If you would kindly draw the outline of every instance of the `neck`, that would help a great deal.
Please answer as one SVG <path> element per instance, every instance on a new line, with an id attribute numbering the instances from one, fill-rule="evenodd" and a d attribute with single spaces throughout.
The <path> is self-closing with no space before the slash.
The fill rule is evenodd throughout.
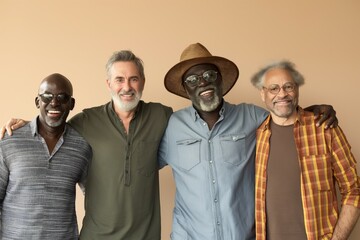
<path id="1" fill-rule="evenodd" d="M 272 121 L 276 124 L 282 126 L 286 126 L 294 124 L 294 123 L 296 119 L 297 112 L 294 112 L 291 116 L 287 117 L 279 117 L 272 113 L 271 112 Z"/>
<path id="2" fill-rule="evenodd" d="M 45 141 L 48 148 L 49 153 L 51 154 L 56 144 L 62 135 L 64 131 L 65 125 L 65 123 L 61 125 L 58 127 L 51 127 L 45 124 L 42 124 L 39 120 L 38 123 L 38 131 Z"/>
<path id="3" fill-rule="evenodd" d="M 131 120 L 135 114 L 137 107 L 137 106 L 134 108 L 128 111 L 125 111 L 119 108 L 113 103 L 112 102 L 113 106 L 115 112 L 122 121 Z"/>
<path id="4" fill-rule="evenodd" d="M 123 111 L 115 110 L 115 111 L 119 118 L 123 121 L 127 121 L 132 119 L 135 114 L 135 110 L 127 111 Z"/>
<path id="5" fill-rule="evenodd" d="M 211 130 L 217 121 L 219 119 L 220 115 L 219 113 L 222 106 L 222 104 L 220 104 L 216 109 L 210 112 L 206 112 L 201 110 L 196 109 L 201 118 L 207 123 L 209 130 Z"/>
<path id="6" fill-rule="evenodd" d="M 124 127 L 126 135 L 129 131 L 129 129 L 130 123 L 133 118 L 135 114 L 136 108 L 135 108 L 130 111 L 123 111 L 115 107 L 115 111 L 122 123 Z"/>
<path id="7" fill-rule="evenodd" d="M 39 119 L 38 121 L 38 132 L 42 137 L 47 138 L 51 138 L 56 139 L 61 138 L 59 137 L 63 134 L 65 127 L 65 123 L 60 125 L 60 126 L 55 127 L 47 126 L 49 125 L 42 123 Z"/>

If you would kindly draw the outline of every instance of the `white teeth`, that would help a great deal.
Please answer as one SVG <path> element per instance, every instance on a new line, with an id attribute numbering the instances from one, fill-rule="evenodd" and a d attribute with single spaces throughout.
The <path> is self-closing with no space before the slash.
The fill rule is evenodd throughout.
<path id="1" fill-rule="evenodd" d="M 208 90 L 203 92 L 200 94 L 202 96 L 210 93 L 214 91 L 212 90 Z"/>
<path id="2" fill-rule="evenodd" d="M 50 110 L 48 112 L 53 114 L 60 113 L 60 111 Z"/>

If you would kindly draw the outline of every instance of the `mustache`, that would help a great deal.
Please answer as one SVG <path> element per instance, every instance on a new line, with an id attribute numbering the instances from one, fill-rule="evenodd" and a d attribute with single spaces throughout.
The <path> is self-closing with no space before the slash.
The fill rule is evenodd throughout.
<path id="1" fill-rule="evenodd" d="M 287 96 L 283 97 L 279 97 L 274 100 L 276 101 L 293 101 L 291 100 L 295 99 L 290 96 Z"/>
<path id="2" fill-rule="evenodd" d="M 136 94 L 134 90 L 128 90 L 130 91 L 122 90 L 118 93 L 119 97 L 120 95 L 131 94 Z"/>
<path id="3" fill-rule="evenodd" d="M 197 96 L 201 94 L 202 92 L 210 90 L 216 91 L 216 87 L 211 86 L 207 86 L 205 87 L 196 89 L 195 91 L 195 95 Z"/>

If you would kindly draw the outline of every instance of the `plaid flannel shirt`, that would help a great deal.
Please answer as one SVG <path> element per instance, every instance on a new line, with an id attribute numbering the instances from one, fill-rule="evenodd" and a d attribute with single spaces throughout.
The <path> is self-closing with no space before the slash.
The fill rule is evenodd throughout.
<path id="1" fill-rule="evenodd" d="M 324 129 L 324 123 L 321 127 L 316 127 L 314 118 L 312 113 L 304 111 L 299 106 L 297 119 L 294 124 L 294 134 L 301 174 L 301 195 L 304 213 L 305 231 L 309 240 L 324 239 L 330 239 L 336 224 L 339 212 L 335 184 L 335 180 L 338 184 L 341 195 L 341 201 L 343 205 L 351 205 L 360 208 L 360 179 L 357 175 L 356 166 L 356 161 L 351 151 L 351 147 L 340 127 Z M 257 130 L 256 159 L 256 181 L 255 198 L 256 204 L 255 208 L 256 216 L 256 239 L 261 240 L 266 240 L 266 202 L 267 164 L 270 146 L 269 139 L 271 135 L 271 131 L 269 127 L 271 117 L 270 115 Z"/>

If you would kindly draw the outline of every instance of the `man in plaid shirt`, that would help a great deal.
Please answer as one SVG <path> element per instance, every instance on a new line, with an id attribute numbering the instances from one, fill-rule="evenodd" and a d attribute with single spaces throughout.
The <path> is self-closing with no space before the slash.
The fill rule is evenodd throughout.
<path id="1" fill-rule="evenodd" d="M 255 191 L 256 207 L 256 239 L 296 240 L 311 239 L 347 239 L 355 225 L 360 213 L 360 184 L 356 169 L 356 160 L 351 152 L 351 148 L 343 132 L 340 127 L 328 128 L 323 126 L 317 127 L 313 113 L 305 111 L 298 106 L 299 86 L 304 85 L 304 78 L 295 68 L 293 63 L 286 61 L 280 61 L 263 68 L 253 76 L 251 80 L 252 84 L 260 90 L 261 97 L 271 114 L 257 130 L 256 157 L 256 187 Z M 336 191 L 335 182 L 339 185 L 341 197 L 341 209 L 339 213 Z"/>

